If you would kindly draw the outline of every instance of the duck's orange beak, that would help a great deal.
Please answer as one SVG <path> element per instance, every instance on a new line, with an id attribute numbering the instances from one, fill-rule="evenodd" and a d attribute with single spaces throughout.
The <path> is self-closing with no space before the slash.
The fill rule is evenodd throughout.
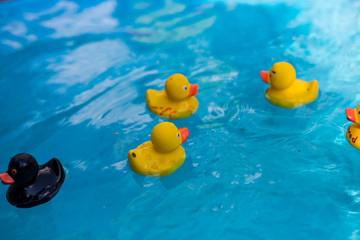
<path id="1" fill-rule="evenodd" d="M 268 74 L 270 72 L 266 71 L 261 71 L 260 74 L 261 79 L 266 83 L 269 83 Z"/>
<path id="2" fill-rule="evenodd" d="M 0 177 L 2 184 L 6 185 L 10 185 L 14 183 L 14 181 L 6 171 L 5 173 L 1 173 L 0 176 Z"/>
<path id="3" fill-rule="evenodd" d="M 190 97 L 191 96 L 195 96 L 198 92 L 198 84 L 190 84 L 188 96 Z"/>
<path id="4" fill-rule="evenodd" d="M 188 129 L 185 127 L 184 128 L 180 128 L 179 130 L 181 135 L 182 143 L 185 142 L 188 137 L 189 133 Z"/>
<path id="5" fill-rule="evenodd" d="M 356 123 L 356 109 L 354 109 L 346 108 L 345 111 L 346 115 L 348 120 L 353 122 Z"/>

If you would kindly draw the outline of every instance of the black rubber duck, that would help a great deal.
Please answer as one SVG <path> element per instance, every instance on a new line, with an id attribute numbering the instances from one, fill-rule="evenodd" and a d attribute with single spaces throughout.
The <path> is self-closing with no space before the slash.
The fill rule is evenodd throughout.
<path id="1" fill-rule="evenodd" d="M 43 165 L 39 166 L 36 160 L 32 155 L 25 153 L 21 153 L 14 156 L 9 163 L 7 172 L 0 174 L 1 182 L 6 185 L 11 185 L 7 192 L 7 201 L 16 207 L 23 208 L 30 208 L 44 203 L 52 199 L 59 191 L 65 179 L 65 173 L 63 167 L 58 159 L 54 158 Z"/>

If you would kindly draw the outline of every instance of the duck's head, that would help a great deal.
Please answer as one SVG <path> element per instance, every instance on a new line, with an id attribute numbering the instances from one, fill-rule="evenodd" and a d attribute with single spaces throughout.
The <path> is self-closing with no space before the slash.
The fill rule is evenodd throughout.
<path id="1" fill-rule="evenodd" d="M 357 108 L 354 109 L 348 108 L 345 109 L 345 112 L 348 120 L 353 122 L 356 123 L 360 123 L 360 103 Z"/>
<path id="2" fill-rule="evenodd" d="M 4 173 L 0 174 L 0 178 L 2 183 L 6 185 L 9 185 L 14 183 L 18 185 L 29 183 L 33 181 L 36 178 L 38 170 L 38 165 L 35 159 L 32 155 L 25 153 L 21 153 L 16 155 L 10 160 L 8 167 L 8 171 Z"/>
<path id="3" fill-rule="evenodd" d="M 171 99 L 175 101 L 178 101 L 186 99 L 187 97 L 194 96 L 197 94 L 198 84 L 190 84 L 185 76 L 181 74 L 172 74 L 166 81 L 165 85 L 165 89 L 167 96 Z"/>
<path id="4" fill-rule="evenodd" d="M 262 80 L 267 83 L 268 83 L 273 87 L 280 90 L 285 89 L 291 86 L 294 82 L 296 78 L 296 73 L 294 67 L 290 64 L 286 62 L 279 62 L 274 64 L 270 70 L 271 71 L 261 71 L 260 75 Z"/>
<path id="5" fill-rule="evenodd" d="M 189 134 L 189 132 L 187 128 L 182 128 L 178 129 L 173 123 L 169 122 L 164 122 L 157 124 L 153 129 L 151 133 L 151 141 L 155 149 L 156 150 L 164 153 L 171 152 L 177 149 L 180 145 L 182 143 L 186 140 Z"/>

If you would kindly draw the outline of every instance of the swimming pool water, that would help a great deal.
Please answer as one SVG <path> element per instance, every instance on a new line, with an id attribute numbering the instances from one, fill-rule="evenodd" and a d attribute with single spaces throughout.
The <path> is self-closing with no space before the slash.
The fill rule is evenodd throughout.
<path id="1" fill-rule="evenodd" d="M 349 145 L 344 137 L 348 124 L 344 110 L 347 106 L 355 108 L 360 101 L 359 88 L 360 4 L 351 0 L 305 1 L 256 0 L 196 1 L 184 0 L 144 1 L 55 1 L 6 1 L 0 4 L 0 172 L 6 171 L 9 159 L 18 152 L 32 153 L 41 164 L 54 157 L 59 158 L 66 169 L 67 177 L 58 195 L 48 203 L 31 209 L 16 209 L 6 201 L 6 186 L 0 186 L 0 239 L 273 239 L 360 239 L 360 180 L 359 151 Z M 184 165 L 170 176 L 161 178 L 143 177 L 133 173 L 127 164 L 127 151 L 148 140 L 153 127 L 162 120 L 150 113 L 145 105 L 145 92 L 147 88 L 162 89 L 165 78 L 174 73 L 183 73 L 193 83 L 199 83 L 199 108 L 196 114 L 186 119 L 173 121 L 179 127 L 187 127 L 191 135 L 183 145 L 187 155 Z M 259 77 L 260 70 L 268 70 L 276 61 L 287 61 L 294 65 L 298 78 L 306 80 L 318 79 L 321 93 L 315 102 L 297 109 L 283 109 L 272 105 L 265 100 L 264 93 L 267 87 Z"/>

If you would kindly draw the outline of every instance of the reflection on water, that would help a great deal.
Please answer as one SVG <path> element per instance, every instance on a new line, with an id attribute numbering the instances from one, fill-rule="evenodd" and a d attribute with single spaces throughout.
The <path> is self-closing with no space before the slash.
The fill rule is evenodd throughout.
<path id="1" fill-rule="evenodd" d="M 63 84 L 67 86 L 71 86 L 79 83 L 84 84 L 88 84 L 93 79 L 110 68 L 116 65 L 124 64 L 131 59 L 129 48 L 122 42 L 118 40 L 105 40 L 98 42 L 92 42 L 81 46 L 62 56 L 59 56 L 60 60 L 55 59 L 56 63 L 50 63 L 47 68 L 57 73 L 49 80 L 49 83 L 56 83 Z M 66 91 L 63 88 L 61 92 Z M 95 63 L 97 67 L 94 67 Z"/>
<path id="2" fill-rule="evenodd" d="M 117 5 L 116 1 L 109 0 L 111 1 L 105 1 L 94 6 L 80 10 L 80 7 L 77 3 L 69 1 L 60 1 L 53 7 L 47 10 L 36 13 L 26 13 L 25 18 L 29 21 L 37 20 L 41 17 L 47 19 L 39 22 L 41 26 L 55 30 L 55 33 L 50 36 L 54 38 L 70 37 L 88 33 L 96 34 L 110 32 L 116 30 L 119 24 L 118 20 L 112 16 Z M 56 15 L 49 19 L 45 18 Z M 61 14 L 57 16 L 58 12 Z"/>

